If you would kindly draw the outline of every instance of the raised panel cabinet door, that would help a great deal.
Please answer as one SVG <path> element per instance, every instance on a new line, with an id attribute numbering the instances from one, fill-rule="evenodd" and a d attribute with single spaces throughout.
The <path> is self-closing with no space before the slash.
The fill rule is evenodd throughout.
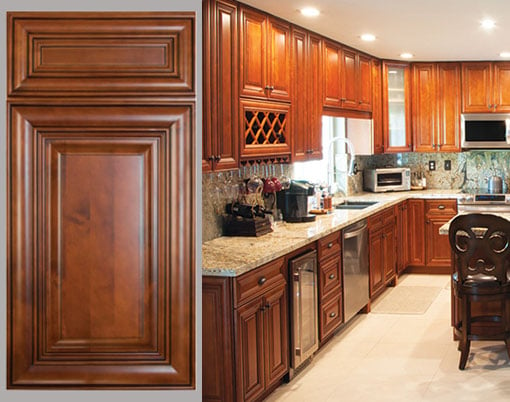
<path id="1" fill-rule="evenodd" d="M 492 62 L 461 62 L 462 74 L 462 113 L 478 113 L 491 112 L 493 103 L 492 88 L 493 88 L 492 69 Z"/>
<path id="2" fill-rule="evenodd" d="M 372 98 L 373 94 L 372 85 L 372 69 L 371 58 L 367 56 L 360 54 L 359 57 L 358 70 L 359 68 L 358 81 L 358 109 L 365 111 L 372 111 Z"/>
<path id="3" fill-rule="evenodd" d="M 240 77 L 241 81 L 240 86 L 240 95 L 245 96 L 253 96 L 263 98 L 267 96 L 268 77 L 267 70 L 267 20 L 265 15 L 249 8 L 241 7 L 240 19 L 241 23 L 240 44 Z"/>
<path id="4" fill-rule="evenodd" d="M 369 283 L 370 297 L 374 297 L 384 287 L 384 251 L 383 246 L 382 229 L 373 231 L 371 230 L 369 234 Z"/>
<path id="5" fill-rule="evenodd" d="M 311 34 L 309 36 L 307 60 L 308 78 L 307 80 L 308 84 L 307 96 L 309 101 L 308 114 L 309 121 L 308 134 L 308 147 L 310 152 L 307 159 L 322 159 L 322 70 L 322 38 Z"/>
<path id="6" fill-rule="evenodd" d="M 423 266 L 425 263 L 425 231 L 424 227 L 425 217 L 425 211 L 424 200 L 414 199 L 410 199 L 408 202 L 408 215 L 409 223 L 408 227 L 409 233 L 408 240 L 409 238 L 409 265 Z"/>
<path id="7" fill-rule="evenodd" d="M 266 388 L 277 382 L 288 372 L 289 366 L 289 346 L 288 323 L 287 295 L 286 286 L 284 282 L 282 285 L 275 288 L 264 295 L 265 319 L 265 348 L 266 365 L 265 374 L 266 372 L 265 384 Z"/>
<path id="8" fill-rule="evenodd" d="M 191 388 L 194 384 L 194 220 L 194 161 L 192 156 L 194 138 L 192 124 L 193 105 L 157 106 L 88 106 L 70 105 L 38 106 L 9 105 L 8 198 L 8 224 L 10 236 L 8 247 L 8 387 L 78 387 L 111 388 L 126 387 Z"/>
<path id="9" fill-rule="evenodd" d="M 439 148 L 436 132 L 436 112 L 437 104 L 435 63 L 417 63 L 412 66 L 413 83 L 412 94 L 413 101 L 412 104 L 412 115 L 414 151 L 419 152 L 436 152 Z"/>
<path id="10" fill-rule="evenodd" d="M 494 62 L 493 66 L 494 80 L 494 105 L 493 110 L 496 112 L 510 112 L 510 62 Z"/>
<path id="11" fill-rule="evenodd" d="M 446 236 L 439 234 L 439 228 L 449 221 L 453 216 L 444 217 L 438 216 L 431 216 L 427 218 L 426 225 L 426 265 L 429 267 L 449 267 L 451 263 L 451 249 L 448 241 L 444 241 Z"/>
<path id="12" fill-rule="evenodd" d="M 8 65 L 8 91 L 10 96 L 49 96 L 106 95 L 119 94 L 126 96 L 185 94 L 193 94 L 195 90 L 194 63 L 194 13 L 154 12 L 149 13 L 115 12 L 74 12 L 70 13 L 34 12 L 8 12 L 8 47 L 9 57 L 13 62 Z"/>
<path id="13" fill-rule="evenodd" d="M 341 62 L 342 52 L 339 46 L 324 40 L 323 74 L 323 106 L 328 107 L 334 107 L 338 108 L 342 106 L 341 97 L 341 93 L 342 91 L 340 77 L 341 79 Z"/>
<path id="14" fill-rule="evenodd" d="M 442 152 L 460 152 L 460 131 L 461 99 L 461 82 L 460 63 L 437 63 L 437 80 L 438 102 L 438 128 L 439 150 Z"/>
<path id="15" fill-rule="evenodd" d="M 359 86 L 358 63 L 358 56 L 356 51 L 346 48 L 342 48 L 341 79 L 341 85 L 342 91 L 341 93 L 342 107 L 349 109 L 358 109 Z"/>
<path id="16" fill-rule="evenodd" d="M 384 227 L 382 236 L 383 238 L 384 264 L 383 266 L 385 283 L 389 282 L 395 277 L 396 273 L 396 254 L 397 250 L 396 245 L 395 228 L 395 224 L 393 223 Z"/>
<path id="17" fill-rule="evenodd" d="M 204 8 L 204 98 L 202 167 L 203 171 L 234 169 L 238 167 L 239 151 L 238 115 L 239 111 L 238 98 L 238 25 L 237 21 L 238 13 L 237 7 L 234 3 L 222 1 L 204 1 Z"/>
<path id="18" fill-rule="evenodd" d="M 251 400 L 255 400 L 265 391 L 265 353 L 264 346 L 267 342 L 264 333 L 264 316 L 265 306 L 262 298 L 258 298 L 241 306 L 236 311 L 236 332 L 235 336 L 236 344 L 236 362 L 237 360 L 236 377 L 237 400 L 242 401 Z"/>
<path id="19" fill-rule="evenodd" d="M 379 154 L 384 153 L 383 131 L 382 112 L 382 79 L 381 62 L 376 59 L 372 59 L 371 63 L 372 67 L 372 109 L 373 131 L 374 150 L 374 154 Z"/>
<path id="20" fill-rule="evenodd" d="M 292 112 L 294 125 L 293 138 L 293 152 L 292 157 L 293 161 L 304 161 L 308 159 L 309 152 L 308 139 L 308 114 L 309 110 L 307 102 L 308 97 L 307 84 L 307 61 L 306 46 L 307 36 L 305 31 L 293 28 L 291 41 L 292 47 L 293 85 Z"/>
<path id="21" fill-rule="evenodd" d="M 275 100 L 279 100 L 290 101 L 291 89 L 291 42 L 290 25 L 281 21 L 269 17 L 267 26 L 268 28 L 268 45 L 269 53 L 267 70 L 268 74 L 267 83 L 269 86 L 267 93 L 269 97 Z"/>

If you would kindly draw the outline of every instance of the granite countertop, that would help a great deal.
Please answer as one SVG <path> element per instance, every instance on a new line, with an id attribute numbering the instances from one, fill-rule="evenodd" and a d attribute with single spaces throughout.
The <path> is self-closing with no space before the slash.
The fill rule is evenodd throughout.
<path id="1" fill-rule="evenodd" d="M 439 234 L 444 235 L 448 235 L 449 233 L 449 227 L 451 222 L 456 218 L 454 217 L 451 219 L 446 223 L 442 225 L 439 229 Z M 509 221 L 510 221 L 510 213 L 498 212 L 490 212 L 490 214 L 500 216 L 504 218 Z M 463 214 L 461 213 L 457 215 L 456 216 Z M 484 212 L 479 212 L 482 213 Z"/>
<path id="2" fill-rule="evenodd" d="M 223 236 L 207 242 L 202 245 L 202 276 L 218 276 L 235 277 L 282 256 L 336 231 L 398 203 L 406 199 L 415 198 L 427 199 L 442 198 L 457 198 L 460 194 L 460 190 L 443 190 L 433 189 L 431 190 L 383 193 L 361 193 L 346 198 L 355 201 L 377 201 L 377 204 L 361 210 L 334 210 L 331 214 L 317 216 L 315 222 L 305 223 L 294 223 L 278 222 L 273 226 L 274 232 L 258 237 L 229 237 Z"/>

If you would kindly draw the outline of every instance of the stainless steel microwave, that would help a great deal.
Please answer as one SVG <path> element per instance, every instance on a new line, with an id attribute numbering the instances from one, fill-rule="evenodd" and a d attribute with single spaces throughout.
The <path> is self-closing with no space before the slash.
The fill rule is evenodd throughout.
<path id="1" fill-rule="evenodd" d="M 366 190 L 374 192 L 401 191 L 405 191 L 410 190 L 411 186 L 410 168 L 379 168 L 377 169 L 368 169 L 364 170 L 364 186 Z"/>
<path id="2" fill-rule="evenodd" d="M 494 148 L 510 148 L 510 114 L 495 114 L 465 114 L 461 115 L 461 147 L 466 149 L 475 148 L 489 149 Z"/>

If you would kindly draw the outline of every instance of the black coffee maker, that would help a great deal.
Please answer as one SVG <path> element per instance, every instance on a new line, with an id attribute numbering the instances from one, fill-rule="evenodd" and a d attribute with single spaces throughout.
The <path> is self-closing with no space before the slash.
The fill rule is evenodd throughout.
<path id="1" fill-rule="evenodd" d="M 315 220 L 315 215 L 308 214 L 308 197 L 315 195 L 314 185 L 313 185 L 306 181 L 292 180 L 289 189 L 284 190 L 277 192 L 277 208 L 282 211 L 283 219 L 287 222 L 310 222 Z"/>

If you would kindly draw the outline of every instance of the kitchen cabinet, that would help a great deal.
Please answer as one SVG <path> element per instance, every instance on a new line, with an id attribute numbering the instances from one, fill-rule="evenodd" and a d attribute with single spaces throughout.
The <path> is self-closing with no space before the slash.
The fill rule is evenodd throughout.
<path id="1" fill-rule="evenodd" d="M 240 81 L 240 95 L 260 99 L 269 99 L 290 102 L 291 90 L 291 43 L 290 24 L 248 7 L 240 6 Z"/>
<path id="2" fill-rule="evenodd" d="M 415 265 L 419 266 L 425 264 L 425 233 L 424 229 L 425 215 L 425 201 L 422 199 L 408 199 L 408 216 L 409 222 L 408 231 L 409 235 L 408 239 L 409 243 L 409 265 Z"/>
<path id="3" fill-rule="evenodd" d="M 321 38 L 293 26 L 291 40 L 292 48 L 293 84 L 292 99 L 293 143 L 292 161 L 297 162 L 322 158 L 322 139 L 321 126 L 322 105 L 321 80 L 322 42 Z"/>
<path id="4" fill-rule="evenodd" d="M 193 42 L 194 13 L 39 13 L 8 13 L 9 47 L 14 55 L 9 60 L 10 78 L 8 100 L 8 248 L 8 324 L 8 388 L 131 389 L 135 388 L 188 389 L 195 387 L 195 294 L 195 199 L 194 120 L 195 112 Z M 20 71 L 30 65 L 30 73 Z"/>
<path id="5" fill-rule="evenodd" d="M 370 264 L 369 269 L 370 298 L 372 299 L 378 296 L 383 290 L 385 286 L 395 281 L 396 277 L 396 241 L 395 216 L 393 206 L 383 211 L 369 217 L 369 248 L 370 252 L 369 259 Z"/>
<path id="6" fill-rule="evenodd" d="M 383 91 L 382 95 L 383 113 L 383 122 L 384 152 L 388 153 L 395 152 L 408 152 L 412 150 L 411 123 L 410 88 L 410 69 L 408 63 L 390 62 L 383 61 L 382 66 Z"/>
<path id="7" fill-rule="evenodd" d="M 238 39 L 239 35 L 238 22 L 238 8 L 237 3 L 226 0 L 211 0 L 203 2 L 203 27 L 204 45 L 203 54 L 204 100 L 202 152 L 202 168 L 203 172 L 237 169 L 239 162 L 239 135 L 238 116 L 239 112 L 238 95 Z"/>
<path id="8" fill-rule="evenodd" d="M 372 59 L 372 110 L 373 132 L 374 154 L 379 154 L 384 153 L 384 140 L 383 133 L 382 110 L 382 63 L 377 59 Z"/>
<path id="9" fill-rule="evenodd" d="M 341 46 L 337 43 L 325 40 L 324 42 L 323 73 L 324 80 L 323 101 L 323 106 L 327 107 L 363 111 L 372 111 L 372 77 L 371 58 L 352 49 Z"/>
<path id="10" fill-rule="evenodd" d="M 462 70 L 462 113 L 505 113 L 510 112 L 510 95 L 508 89 L 510 86 L 510 62 L 461 62 Z"/>
<path id="11" fill-rule="evenodd" d="M 259 400 L 272 389 L 278 385 L 289 369 L 288 301 L 287 280 L 287 259 L 282 257 L 235 278 L 223 277 L 203 277 L 202 289 L 203 299 L 203 401 L 236 401 Z"/>
<path id="12" fill-rule="evenodd" d="M 409 263 L 409 219 L 408 200 L 406 200 L 395 206 L 396 230 L 396 239 L 397 275 L 400 275 L 407 267 Z"/>
<path id="13" fill-rule="evenodd" d="M 329 339 L 343 322 L 343 295 L 342 278 L 341 231 L 337 231 L 319 240 L 317 246 L 318 251 L 319 267 L 318 283 L 319 287 L 319 338 L 321 345 Z"/>
<path id="14" fill-rule="evenodd" d="M 427 267 L 432 268 L 438 267 L 438 269 L 445 268 L 450 269 L 451 253 L 449 242 L 445 241 L 445 236 L 439 234 L 439 228 L 450 220 L 457 214 L 457 207 L 456 200 L 425 200 L 425 204 L 426 256 L 425 263 Z"/>
<path id="15" fill-rule="evenodd" d="M 413 63 L 412 68 L 413 83 L 412 102 L 413 144 L 415 152 L 460 152 L 460 63 Z"/>

